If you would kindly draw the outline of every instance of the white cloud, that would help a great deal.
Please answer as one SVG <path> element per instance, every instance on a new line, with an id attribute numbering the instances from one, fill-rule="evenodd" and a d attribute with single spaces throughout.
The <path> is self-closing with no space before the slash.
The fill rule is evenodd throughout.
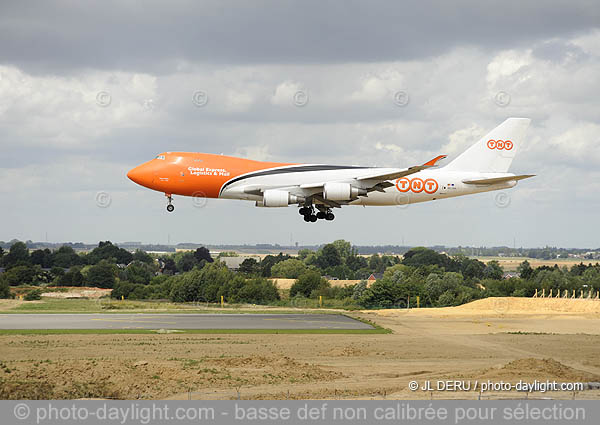
<path id="1" fill-rule="evenodd" d="M 77 149 L 93 147 L 94 140 L 117 128 L 126 127 L 142 127 L 157 118 L 149 114 L 144 102 L 156 98 L 156 78 L 150 75 L 116 72 L 90 72 L 77 77 L 34 76 L 26 74 L 18 69 L 10 66 L 0 66 L 0 128 L 17 130 L 20 137 L 19 143 L 29 146 L 50 146 L 63 149 L 68 148 Z M 5 139 L 0 144 L 12 143 Z"/>
<path id="2" fill-rule="evenodd" d="M 511 192 L 514 202 L 505 214 L 517 223 L 514 230 L 530 237 L 521 241 L 526 245 L 543 245 L 542 233 L 530 227 L 556 227 L 553 223 L 566 219 L 561 211 L 579 200 L 570 217 L 571 230 L 558 233 L 556 243 L 566 245 L 589 245 L 598 239 L 598 231 L 580 223 L 598 207 L 598 165 L 600 161 L 600 55 L 600 32 L 572 38 L 542 40 L 537 44 L 490 53 L 481 48 L 458 47 L 436 57 L 407 61 L 297 65 L 266 64 L 238 66 L 184 62 L 174 72 L 154 75 L 134 72 L 88 70 L 66 76 L 31 75 L 13 66 L 0 66 L 0 140 L 4 161 L 0 167 L 1 192 L 4 199 L 19 199 L 16 211 L 2 211 L 3 217 L 23 216 L 12 229 L 5 227 L 0 239 L 27 234 L 28 225 L 39 217 L 39 199 L 58 197 L 64 204 L 60 214 L 50 215 L 48 225 L 65 235 L 57 239 L 93 240 L 102 229 L 88 230 L 82 223 L 73 234 L 68 224 L 80 220 L 79 208 L 90 203 L 90 214 L 104 214 L 105 226 L 121 240 L 164 238 L 161 228 L 152 227 L 155 219 L 185 239 L 190 221 L 201 219 L 197 237 L 202 241 L 289 242 L 289 232 L 303 235 L 303 242 L 324 242 L 340 236 L 358 243 L 391 243 L 402 234 L 411 243 L 473 243 L 473 228 L 485 233 L 478 236 L 492 244 L 506 236 L 502 226 L 488 228 L 484 217 L 495 205 L 482 195 L 469 200 L 447 201 L 406 209 L 342 209 L 333 226 L 308 228 L 291 209 L 278 211 L 255 210 L 246 204 L 214 200 L 205 211 L 189 210 L 185 200 L 177 199 L 177 220 L 165 219 L 163 195 L 140 188 L 125 179 L 126 170 L 164 150 L 184 150 L 231 154 L 261 160 L 407 167 L 427 160 L 438 154 L 457 155 L 509 116 L 528 116 L 533 119 L 525 147 L 514 161 L 515 172 L 538 174 L 537 178 L 524 181 Z M 97 211 L 92 198 L 98 190 L 110 190 L 116 200 L 109 211 Z M 350 224 L 371 219 L 369 230 L 341 231 L 337 223 Z M 408 92 L 411 101 L 401 108 L 394 104 L 393 94 L 399 89 Z M 202 107 L 193 104 L 193 94 L 201 89 L 207 93 L 210 101 Z M 510 104 L 500 106 L 493 101 L 498 90 L 510 94 Z M 294 106 L 294 97 L 299 90 L 308 93 L 308 103 L 301 107 Z M 227 214 L 238 217 L 229 234 L 221 234 Z M 103 90 L 110 94 L 110 104 L 102 108 L 95 97 Z M 443 215 L 447 225 L 429 225 Z M 571 45 L 581 49 L 583 55 L 572 54 Z M 248 222 L 261 232 L 248 233 Z M 474 224 L 472 228 L 460 224 L 466 220 Z"/>

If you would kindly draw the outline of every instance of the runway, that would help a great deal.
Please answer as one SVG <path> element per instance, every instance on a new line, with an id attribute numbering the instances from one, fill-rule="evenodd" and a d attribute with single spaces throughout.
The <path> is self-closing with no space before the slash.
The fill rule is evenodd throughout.
<path id="1" fill-rule="evenodd" d="M 316 314 L 2 314 L 0 318 L 0 329 L 175 329 L 179 330 L 206 329 L 279 329 L 283 330 L 304 329 L 375 329 L 370 325 L 342 315 Z"/>

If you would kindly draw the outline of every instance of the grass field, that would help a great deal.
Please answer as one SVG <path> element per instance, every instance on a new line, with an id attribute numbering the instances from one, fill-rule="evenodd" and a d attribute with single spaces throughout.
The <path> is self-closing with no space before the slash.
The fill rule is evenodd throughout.
<path id="1" fill-rule="evenodd" d="M 219 314 L 259 314 L 263 313 L 276 314 L 306 313 L 337 314 L 344 310 L 327 308 L 319 309 L 317 300 L 314 304 L 317 308 L 310 306 L 287 307 L 252 305 L 233 305 L 227 304 L 223 307 L 217 304 L 189 304 L 165 302 L 100 299 L 67 299 L 42 297 L 40 301 L 0 300 L 0 314 L 49 313 L 109 313 L 151 313 L 156 314 L 160 313 Z"/>

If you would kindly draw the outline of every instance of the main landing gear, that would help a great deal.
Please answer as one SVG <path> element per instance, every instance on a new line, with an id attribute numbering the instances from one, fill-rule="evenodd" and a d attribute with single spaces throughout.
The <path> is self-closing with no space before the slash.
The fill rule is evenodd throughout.
<path id="1" fill-rule="evenodd" d="M 173 212 L 175 208 L 173 204 L 172 206 L 172 196 L 169 194 L 165 194 L 168 200 L 168 203 L 166 208 L 168 212 Z"/>
<path id="2" fill-rule="evenodd" d="M 319 211 L 315 214 L 315 208 L 312 206 L 304 206 L 299 209 L 299 214 L 303 216 L 305 222 L 315 222 L 319 219 L 324 219 L 328 221 L 334 220 L 335 216 L 332 212 L 330 208 L 318 207 Z"/>

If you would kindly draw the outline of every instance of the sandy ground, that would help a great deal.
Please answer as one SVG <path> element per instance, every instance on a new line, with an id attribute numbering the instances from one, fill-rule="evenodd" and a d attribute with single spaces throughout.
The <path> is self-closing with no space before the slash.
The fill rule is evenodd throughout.
<path id="1" fill-rule="evenodd" d="M 523 257 L 474 257 L 485 263 L 494 260 L 496 260 L 505 271 L 515 271 L 520 264 L 524 261 L 527 260 L 532 268 L 536 268 L 542 266 L 547 266 L 551 267 L 556 264 L 560 267 L 568 267 L 569 269 L 574 265 L 582 263 L 585 264 L 595 264 L 599 262 L 598 260 L 593 260 L 577 258 L 553 259 L 548 260 Z"/>
<path id="2" fill-rule="evenodd" d="M 64 287 L 64 291 L 51 291 L 43 292 L 41 295 L 45 297 L 56 298 L 93 298 L 91 299 L 99 298 L 105 296 L 109 296 L 113 289 L 107 289 L 91 287 Z"/>
<path id="3" fill-rule="evenodd" d="M 279 290 L 286 289 L 290 289 L 292 285 L 296 282 L 296 279 L 274 278 L 270 280 L 272 280 L 277 286 Z M 344 286 L 356 284 L 360 282 L 360 280 L 329 280 L 329 283 L 333 286 L 338 286 L 342 287 Z"/>
<path id="4" fill-rule="evenodd" d="M 429 379 L 435 388 L 437 381 L 456 380 L 467 382 L 528 382 L 554 380 L 561 382 L 600 382 L 600 315 L 596 307 L 583 306 L 600 304 L 599 300 L 562 300 L 562 312 L 555 312 L 550 300 L 497 299 L 499 309 L 493 299 L 456 308 L 359 312 L 358 316 L 372 320 L 392 330 L 392 334 L 368 335 L 195 335 L 186 334 L 138 335 L 0 335 L 0 398 L 83 398 L 92 397 L 137 398 L 224 399 L 242 398 L 348 398 L 426 399 L 457 398 L 525 398 L 524 393 L 513 392 L 445 391 L 409 391 L 408 382 L 415 380 L 421 385 Z M 588 390 L 578 392 L 562 391 L 528 394 L 528 398 L 600 399 L 600 390 Z M 525 303 L 538 302 L 538 310 Z"/>

